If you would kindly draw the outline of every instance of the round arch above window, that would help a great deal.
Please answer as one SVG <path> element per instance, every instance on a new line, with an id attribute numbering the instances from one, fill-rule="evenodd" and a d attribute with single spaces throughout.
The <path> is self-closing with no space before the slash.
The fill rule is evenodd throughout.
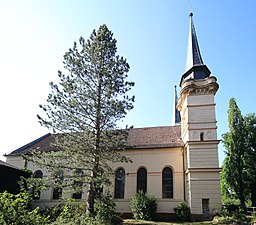
<path id="1" fill-rule="evenodd" d="M 43 172 L 40 170 L 36 170 L 34 173 L 33 177 L 36 178 L 43 178 Z"/>

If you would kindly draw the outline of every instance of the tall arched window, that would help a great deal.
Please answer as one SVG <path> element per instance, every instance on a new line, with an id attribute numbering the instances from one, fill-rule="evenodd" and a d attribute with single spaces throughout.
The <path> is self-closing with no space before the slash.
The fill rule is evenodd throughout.
<path id="1" fill-rule="evenodd" d="M 122 168 L 120 168 L 116 170 L 115 175 L 115 188 L 114 197 L 117 198 L 121 199 L 124 198 L 125 182 L 125 170 Z"/>
<path id="2" fill-rule="evenodd" d="M 145 168 L 140 168 L 139 170 L 138 168 L 137 175 L 137 192 L 142 191 L 145 193 L 147 192 L 147 172 Z"/>
<path id="3" fill-rule="evenodd" d="M 33 187 L 32 192 L 33 199 L 38 200 L 40 199 L 40 191 L 35 189 L 37 188 L 35 187 Z M 42 179 L 43 177 L 43 172 L 40 170 L 38 170 L 34 172 L 34 176 L 33 177 L 38 179 Z"/>
<path id="4" fill-rule="evenodd" d="M 169 167 L 165 167 L 162 172 L 162 198 L 173 198 L 173 172 L 171 168 Z"/>
<path id="5" fill-rule="evenodd" d="M 62 189 L 61 187 L 57 187 L 53 189 L 53 197 L 51 198 L 56 199 L 60 199 L 62 195 Z M 57 177 L 56 184 L 57 182 L 59 186 L 63 183 L 64 179 L 64 172 L 61 170 L 57 172 L 55 176 L 56 176 L 56 179 Z"/>
<path id="6" fill-rule="evenodd" d="M 72 197 L 75 199 L 81 199 L 82 197 L 82 188 L 83 184 L 82 179 L 83 174 L 84 174 L 82 169 L 76 169 L 74 173 L 74 182 L 73 186 L 74 186 L 75 193 L 73 193 Z"/>

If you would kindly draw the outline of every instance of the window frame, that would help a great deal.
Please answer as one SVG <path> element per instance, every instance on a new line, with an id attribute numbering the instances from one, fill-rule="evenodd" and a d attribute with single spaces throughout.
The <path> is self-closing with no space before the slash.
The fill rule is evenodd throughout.
<path id="1" fill-rule="evenodd" d="M 201 132 L 200 135 L 200 141 L 204 141 L 204 132 Z"/>
<path id="2" fill-rule="evenodd" d="M 125 191 L 125 169 L 122 167 L 120 167 L 116 169 L 115 174 L 115 179 L 114 194 L 114 198 L 117 199 L 124 199 Z"/>
<path id="3" fill-rule="evenodd" d="M 142 191 L 145 193 L 147 193 L 147 169 L 144 167 L 140 167 L 137 171 L 137 184 L 136 188 L 137 192 Z"/>
<path id="4" fill-rule="evenodd" d="M 162 198 L 167 199 L 173 199 L 174 194 L 173 187 L 173 169 L 169 166 L 167 166 L 163 168 L 162 173 Z"/>
<path id="5" fill-rule="evenodd" d="M 82 196 L 83 192 L 84 191 L 80 190 L 78 191 L 77 191 L 72 194 L 72 198 L 77 200 L 82 199 Z M 81 169 L 76 169 L 74 172 L 74 174 L 75 178 L 81 176 L 85 175 L 84 174 L 83 170 Z M 83 185 L 82 181 L 76 180 L 75 179 L 73 185 L 75 186 L 74 188 L 78 187 L 78 189 L 81 189 Z"/>
<path id="6" fill-rule="evenodd" d="M 33 187 L 32 190 L 32 194 L 33 200 L 40 200 L 41 191 L 40 190 L 36 190 L 35 191 L 36 187 Z M 39 169 L 40 170 L 36 170 L 33 174 L 33 178 L 38 179 L 42 179 L 43 177 L 43 172 Z"/>
<path id="7" fill-rule="evenodd" d="M 57 200 L 61 199 L 62 195 L 62 188 L 60 187 L 55 187 L 54 189 L 53 187 L 52 198 L 53 200 Z M 57 172 L 56 175 L 57 178 L 59 183 L 62 184 L 64 180 L 64 172 L 65 171 L 61 170 Z"/>

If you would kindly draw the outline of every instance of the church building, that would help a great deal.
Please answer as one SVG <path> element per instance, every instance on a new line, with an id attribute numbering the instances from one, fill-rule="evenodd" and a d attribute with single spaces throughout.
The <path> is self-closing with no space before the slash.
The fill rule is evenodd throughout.
<path id="1" fill-rule="evenodd" d="M 218 153 L 217 125 L 215 111 L 215 104 L 214 97 L 219 87 L 216 77 L 212 76 L 211 72 L 203 62 L 200 52 L 199 46 L 193 21 L 193 15 L 191 12 L 189 18 L 190 21 L 186 65 L 184 74 L 181 75 L 180 86 L 181 89 L 178 97 L 175 86 L 174 93 L 174 99 L 173 120 L 171 126 L 148 127 L 142 128 L 134 128 L 130 130 L 127 142 L 130 147 L 124 151 L 124 155 L 132 159 L 133 163 L 117 163 L 112 165 L 116 173 L 111 188 L 115 202 L 117 206 L 117 211 L 125 215 L 131 215 L 130 202 L 131 198 L 138 190 L 142 190 L 147 193 L 155 195 L 157 199 L 157 216 L 164 218 L 168 218 L 174 214 L 174 208 L 185 201 L 191 210 L 192 218 L 198 220 L 211 218 L 212 215 L 221 208 L 220 185 Z M 38 168 L 30 162 L 26 162 L 20 155 L 28 153 L 32 149 L 40 149 L 40 151 L 50 151 L 55 149 L 51 144 L 55 135 L 47 134 L 46 135 L 6 155 L 8 163 L 19 168 L 28 168 L 32 170 L 35 177 L 40 178 L 47 176 L 47 172 L 42 168 Z M 60 196 L 60 190 L 52 188 L 41 192 L 39 198 L 34 200 L 34 204 L 42 207 L 58 204 Z M 87 194 L 81 193 L 80 194 L 66 197 L 72 197 L 76 199 L 85 199 Z"/>

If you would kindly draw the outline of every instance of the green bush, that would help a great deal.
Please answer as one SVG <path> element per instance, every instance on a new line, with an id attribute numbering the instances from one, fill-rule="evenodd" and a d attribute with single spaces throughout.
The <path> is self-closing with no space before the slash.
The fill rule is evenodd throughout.
<path id="1" fill-rule="evenodd" d="M 151 220 L 154 218 L 157 208 L 157 202 L 156 197 L 155 197 L 152 195 L 148 195 L 143 192 L 144 191 L 140 191 L 133 196 L 131 200 L 131 209 L 133 213 L 135 219 L 147 220 Z"/>
<path id="2" fill-rule="evenodd" d="M 217 217 L 217 221 L 218 220 L 224 223 L 230 223 L 245 222 L 250 220 L 245 214 L 244 210 L 240 205 L 234 204 L 225 204 L 227 205 L 223 205 L 219 213 L 219 215 L 222 217 Z"/>
<path id="3" fill-rule="evenodd" d="M 116 206 L 113 200 L 109 194 L 106 195 L 102 195 L 100 198 L 96 200 L 95 205 L 95 211 L 96 217 L 95 215 L 96 220 L 98 220 L 104 223 L 107 223 L 113 225 L 121 224 L 122 220 L 115 212 Z"/>
<path id="4" fill-rule="evenodd" d="M 122 220 L 115 212 L 115 204 L 111 198 L 109 198 L 111 197 L 107 195 L 105 196 L 101 196 L 101 198 L 96 200 L 95 203 L 95 215 L 90 216 L 86 214 L 86 204 L 83 202 L 78 202 L 73 199 L 69 199 L 64 201 L 59 207 L 60 208 L 60 212 L 58 218 L 50 225 L 115 225 L 119 224 L 123 221 Z"/>
<path id="5" fill-rule="evenodd" d="M 180 203 L 176 208 L 174 208 L 176 218 L 178 218 L 176 219 L 183 222 L 186 221 L 190 221 L 190 219 L 191 213 L 190 208 L 187 204 L 183 202 L 184 203 Z"/>
<path id="6" fill-rule="evenodd" d="M 220 212 L 221 216 L 227 217 L 228 216 L 230 217 L 236 215 L 234 214 L 240 213 L 241 209 L 239 205 L 235 204 L 225 204 L 227 205 L 223 205 Z"/>
<path id="7" fill-rule="evenodd" d="M 93 224 L 89 222 L 90 218 L 86 215 L 86 206 L 84 202 L 78 202 L 73 199 L 66 199 L 59 207 L 58 211 L 57 209 L 59 215 L 56 219 L 56 220 L 52 225 L 68 224 L 71 225 L 80 225 Z"/>
<path id="8" fill-rule="evenodd" d="M 49 221 L 49 222 L 53 222 L 58 218 L 60 214 L 63 210 L 63 205 L 62 204 L 52 207 L 47 207 L 47 205 L 44 209 L 40 209 L 40 211 L 39 211 L 42 216 L 46 218 L 47 217 Z"/>
<path id="9" fill-rule="evenodd" d="M 16 195 L 11 194 L 7 192 L 0 193 L 0 224 L 3 225 L 18 225 L 22 224 L 31 225 L 41 225 L 48 224 L 49 221 L 47 217 L 40 215 L 38 208 L 32 210 L 30 209 L 30 205 L 32 200 L 31 196 L 25 191 L 22 191 L 22 192 Z"/>

